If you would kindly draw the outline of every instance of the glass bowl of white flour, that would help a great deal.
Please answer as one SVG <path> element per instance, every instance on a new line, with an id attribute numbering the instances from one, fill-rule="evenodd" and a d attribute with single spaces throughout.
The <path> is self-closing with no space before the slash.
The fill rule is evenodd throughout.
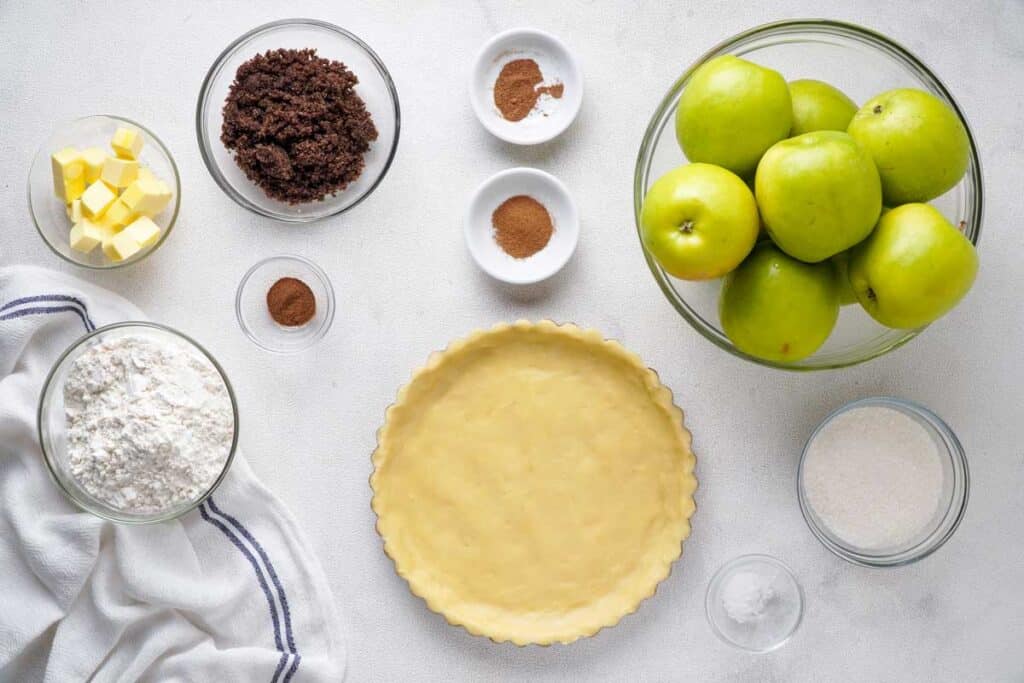
<path id="1" fill-rule="evenodd" d="M 79 339 L 57 360 L 44 385 L 38 411 L 39 438 L 45 461 L 55 481 L 76 506 L 103 518 L 122 523 L 141 524 L 173 520 L 198 506 L 223 481 L 235 454 L 238 438 L 238 413 L 235 397 L 227 376 L 213 357 L 194 340 L 168 327 L 148 322 L 126 322 L 100 328 Z"/>

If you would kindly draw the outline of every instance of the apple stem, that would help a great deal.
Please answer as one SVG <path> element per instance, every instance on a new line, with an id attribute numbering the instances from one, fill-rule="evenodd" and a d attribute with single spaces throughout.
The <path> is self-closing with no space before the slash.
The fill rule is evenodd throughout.
<path id="1" fill-rule="evenodd" d="M 875 105 L 873 108 L 873 113 L 878 114 L 882 113 L 883 109 L 884 108 L 880 105 Z"/>
<path id="2" fill-rule="evenodd" d="M 694 222 L 691 220 L 686 220 L 679 228 L 681 232 L 685 234 L 689 234 L 693 232 Z"/>
<path id="3" fill-rule="evenodd" d="M 873 289 L 869 287 L 866 292 L 867 297 L 871 300 L 874 301 L 876 300 L 876 295 Z"/>

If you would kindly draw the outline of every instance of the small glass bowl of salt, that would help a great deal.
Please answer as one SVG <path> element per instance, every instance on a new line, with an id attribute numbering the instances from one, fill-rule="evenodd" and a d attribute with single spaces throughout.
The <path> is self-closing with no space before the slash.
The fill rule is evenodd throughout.
<path id="1" fill-rule="evenodd" d="M 726 643 L 750 652 L 763 653 L 777 649 L 786 643 L 800 624 L 803 612 L 803 592 L 791 570 L 779 560 L 768 555 L 751 554 L 734 558 L 721 567 L 710 580 L 706 596 L 706 613 L 713 632 Z"/>
<path id="2" fill-rule="evenodd" d="M 881 568 L 906 565 L 932 554 L 953 535 L 965 513 L 969 489 L 969 472 L 965 453 L 955 434 L 943 420 L 922 405 L 892 397 L 871 397 L 848 403 L 830 414 L 812 433 L 802 453 L 797 474 L 799 505 L 809 528 L 823 545 L 842 559 L 861 566 Z"/>

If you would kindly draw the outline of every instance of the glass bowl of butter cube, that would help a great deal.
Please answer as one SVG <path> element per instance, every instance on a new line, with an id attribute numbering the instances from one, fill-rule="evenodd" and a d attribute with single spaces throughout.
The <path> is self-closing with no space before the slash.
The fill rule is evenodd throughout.
<path id="1" fill-rule="evenodd" d="M 166 239 L 174 226 L 180 203 L 180 181 L 177 168 L 168 150 L 152 132 L 134 121 L 112 115 L 92 115 L 59 126 L 37 152 L 29 176 L 29 205 L 36 228 L 48 246 L 61 258 L 84 267 L 96 269 L 116 268 L 138 262 L 157 249 Z"/>

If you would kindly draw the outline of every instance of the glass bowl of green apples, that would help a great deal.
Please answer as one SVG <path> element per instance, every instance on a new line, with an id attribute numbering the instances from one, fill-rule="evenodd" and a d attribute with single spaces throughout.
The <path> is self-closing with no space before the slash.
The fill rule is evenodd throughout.
<path id="1" fill-rule="evenodd" d="M 791 20 L 759 26 L 720 43 L 685 71 L 665 95 L 650 120 L 638 156 L 634 179 L 634 216 L 645 258 L 662 291 L 681 316 L 711 342 L 737 356 L 771 367 L 795 370 L 837 369 L 870 360 L 898 348 L 958 305 L 974 283 L 983 209 L 982 173 L 977 147 L 964 115 L 944 84 L 914 54 L 885 36 L 853 24 L 821 20 Z"/>

